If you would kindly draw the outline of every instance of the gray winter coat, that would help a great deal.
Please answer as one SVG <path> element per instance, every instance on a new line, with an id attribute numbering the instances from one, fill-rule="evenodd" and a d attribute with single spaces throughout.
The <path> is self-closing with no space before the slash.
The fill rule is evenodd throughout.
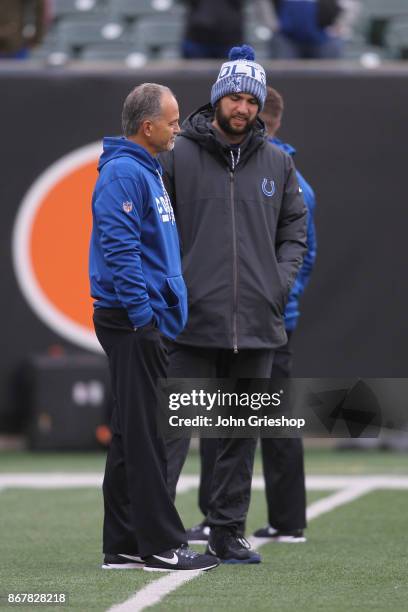
<path id="1" fill-rule="evenodd" d="M 179 343 L 203 347 L 242 349 L 278 348 L 287 341 L 283 317 L 285 304 L 306 250 L 306 209 L 298 184 L 291 157 L 268 142 L 265 136 L 263 123 L 259 120 L 240 147 L 240 151 L 232 149 L 211 124 L 212 110 L 209 104 L 195 112 L 183 123 L 181 135 L 177 138 L 174 150 L 159 157 L 164 171 L 164 180 L 172 200 L 181 241 L 183 260 L 183 273 L 189 296 L 189 316 L 186 328 L 177 339 Z"/>

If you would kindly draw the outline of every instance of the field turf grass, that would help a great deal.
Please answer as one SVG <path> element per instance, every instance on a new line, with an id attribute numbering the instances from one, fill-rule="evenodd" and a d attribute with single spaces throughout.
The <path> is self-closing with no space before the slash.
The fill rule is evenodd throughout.
<path id="1" fill-rule="evenodd" d="M 298 545 L 268 544 L 260 549 L 264 561 L 258 566 L 224 567 L 203 575 L 173 592 L 150 610 L 211 612 L 299 611 L 406 611 L 408 607 L 408 546 L 407 525 L 408 491 L 387 490 L 371 492 L 310 522 L 307 543 Z M 66 592 L 70 598 L 65 610 L 106 610 L 112 605 L 123 601 L 145 585 L 163 576 L 140 571 L 100 571 L 100 535 L 102 516 L 101 492 L 97 489 L 45 490 L 8 489 L 0 492 L 0 542 L 1 552 L 0 575 L 0 610 L 23 609 L 48 611 L 65 609 L 57 606 L 8 606 L 5 597 L 10 592 Z M 341 452 L 313 450 L 306 453 L 307 474 L 399 474 L 408 476 L 408 456 L 376 452 Z M 104 455 L 36 455 L 25 453 L 1 453 L 0 472 L 93 472 L 103 470 Z M 178 507 L 186 525 L 191 525 L 200 519 L 194 490 L 178 496 Z M 265 523 L 265 505 L 263 492 L 253 491 L 247 533 Z M 192 453 L 184 473 L 197 473 L 198 462 L 196 454 Z M 312 492 L 307 495 L 309 504 L 331 492 Z M 255 472 L 261 471 L 258 460 Z"/>

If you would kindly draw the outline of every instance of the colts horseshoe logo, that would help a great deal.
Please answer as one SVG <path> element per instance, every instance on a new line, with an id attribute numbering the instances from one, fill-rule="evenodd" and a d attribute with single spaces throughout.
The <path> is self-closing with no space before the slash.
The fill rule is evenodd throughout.
<path id="1" fill-rule="evenodd" d="M 265 195 L 269 197 L 271 197 L 275 194 L 276 190 L 276 188 L 274 180 L 264 178 L 262 184 L 262 190 Z M 268 184 L 270 184 L 270 187 L 268 187 Z"/>

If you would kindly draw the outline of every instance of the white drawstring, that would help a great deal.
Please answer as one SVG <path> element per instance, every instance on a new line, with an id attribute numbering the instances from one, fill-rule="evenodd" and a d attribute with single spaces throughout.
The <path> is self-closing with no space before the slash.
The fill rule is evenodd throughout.
<path id="1" fill-rule="evenodd" d="M 166 203 L 166 211 L 170 216 L 171 223 L 174 224 L 175 222 L 174 212 L 172 206 L 170 198 L 164 184 L 161 173 L 160 173 L 158 169 L 157 172 L 161 185 L 163 191 L 163 195 Z"/>
<path id="2" fill-rule="evenodd" d="M 232 170 L 234 171 L 236 166 L 238 165 L 240 160 L 240 156 L 241 152 L 239 147 L 237 150 L 237 157 L 235 160 L 234 154 L 232 149 L 230 149 L 230 153 L 232 162 Z"/>

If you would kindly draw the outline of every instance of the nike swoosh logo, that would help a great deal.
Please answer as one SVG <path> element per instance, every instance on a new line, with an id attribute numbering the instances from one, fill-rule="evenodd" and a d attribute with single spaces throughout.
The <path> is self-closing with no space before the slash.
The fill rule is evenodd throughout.
<path id="1" fill-rule="evenodd" d="M 161 557 L 157 555 L 153 555 L 153 557 L 161 561 L 172 565 L 176 565 L 178 562 L 178 557 L 176 553 L 173 553 L 173 557 L 171 558 Z"/>
<path id="2" fill-rule="evenodd" d="M 208 545 L 208 549 L 211 554 L 215 556 L 216 556 L 216 552 L 214 551 L 210 545 L 209 543 Z"/>
<path id="3" fill-rule="evenodd" d="M 137 556 L 133 556 L 125 554 L 119 554 L 119 556 L 127 559 L 137 561 L 141 561 L 141 558 Z"/>

